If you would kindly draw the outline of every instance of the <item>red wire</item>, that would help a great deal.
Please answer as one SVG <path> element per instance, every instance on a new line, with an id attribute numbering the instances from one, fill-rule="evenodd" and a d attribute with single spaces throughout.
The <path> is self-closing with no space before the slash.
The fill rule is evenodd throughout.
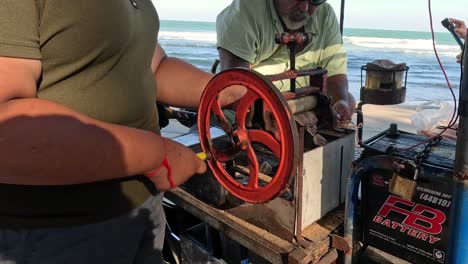
<path id="1" fill-rule="evenodd" d="M 435 35 L 433 26 L 433 22 L 431 4 L 431 0 L 428 0 L 428 4 L 430 24 L 432 39 L 433 49 L 440 68 L 441 68 L 448 86 L 452 95 L 454 102 L 454 109 L 452 117 L 449 123 L 439 134 L 408 148 L 398 149 L 400 151 L 407 151 L 412 149 L 422 144 L 427 143 L 442 135 L 443 134 L 450 128 L 455 124 L 458 118 L 457 111 L 457 102 L 456 97 L 451 84 L 444 68 L 438 54 L 435 42 Z"/>

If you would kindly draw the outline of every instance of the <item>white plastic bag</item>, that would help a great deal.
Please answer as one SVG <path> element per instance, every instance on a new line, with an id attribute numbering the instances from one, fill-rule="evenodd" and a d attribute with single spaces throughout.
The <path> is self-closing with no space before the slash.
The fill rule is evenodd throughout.
<path id="1" fill-rule="evenodd" d="M 416 113 L 411 116 L 411 120 L 412 124 L 416 127 L 417 133 L 422 135 L 429 136 L 436 136 L 442 131 L 439 127 L 447 126 L 451 119 L 453 114 L 454 108 L 453 104 L 447 102 L 443 102 L 430 101 L 423 103 L 416 108 L 417 113 Z M 443 135 L 444 138 L 452 140 L 456 140 L 456 131 L 452 129 L 448 129 Z M 455 124 L 454 128 L 458 127 Z"/>

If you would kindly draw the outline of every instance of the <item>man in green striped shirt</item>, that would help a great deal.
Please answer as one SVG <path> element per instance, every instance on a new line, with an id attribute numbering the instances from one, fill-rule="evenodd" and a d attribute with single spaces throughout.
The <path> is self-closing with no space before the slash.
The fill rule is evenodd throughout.
<path id="1" fill-rule="evenodd" d="M 254 1 L 244 0 L 235 0 L 218 15 L 216 23 L 217 31 L 217 43 L 222 70 L 234 67 L 244 67 L 251 68 L 263 74 L 272 74 L 284 72 L 290 68 L 289 53 L 286 45 L 279 45 L 275 43 L 275 34 L 281 32 L 293 33 L 298 32 L 305 32 L 310 33 L 311 39 L 308 44 L 296 53 L 296 69 L 303 69 L 321 67 L 328 70 L 328 92 L 331 97 L 334 108 L 339 115 L 341 119 L 350 119 L 355 107 L 355 101 L 352 95 L 348 93 L 347 66 L 346 52 L 344 48 L 337 18 L 331 6 L 323 0 L 258 0 Z M 280 91 L 289 91 L 289 81 L 275 82 L 275 84 Z M 298 87 L 307 86 L 308 78 L 298 78 L 296 82 Z"/>

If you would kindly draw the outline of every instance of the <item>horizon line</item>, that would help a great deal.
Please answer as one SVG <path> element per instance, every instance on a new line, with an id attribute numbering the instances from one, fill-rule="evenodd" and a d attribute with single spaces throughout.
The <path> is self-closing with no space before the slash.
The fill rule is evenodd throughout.
<path id="1" fill-rule="evenodd" d="M 372 28 L 361 28 L 347 27 L 343 28 L 346 29 L 354 29 L 373 30 L 392 31 L 412 32 L 429 33 L 431 33 L 431 31 L 422 31 L 414 30 L 396 29 L 392 29 Z M 184 20 L 164 19 L 160 19 L 160 21 L 165 21 L 184 22 L 189 22 L 208 23 L 216 23 L 215 21 L 211 21 L 193 20 Z M 443 31 L 434 31 L 434 33 L 439 33 L 450 34 L 449 32 Z"/>

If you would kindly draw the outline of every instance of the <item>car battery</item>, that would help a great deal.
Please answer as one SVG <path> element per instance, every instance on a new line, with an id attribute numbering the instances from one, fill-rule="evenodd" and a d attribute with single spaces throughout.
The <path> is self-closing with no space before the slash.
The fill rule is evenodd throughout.
<path id="1" fill-rule="evenodd" d="M 392 191 L 392 179 L 396 179 L 394 169 L 372 169 L 364 174 L 362 185 L 362 204 L 361 208 L 363 232 L 362 233 L 364 244 L 377 248 L 412 263 L 446 263 L 451 223 L 450 212 L 452 204 L 453 170 L 455 155 L 455 143 L 443 140 L 433 147 L 421 166 L 419 176 L 409 197 L 403 198 Z M 389 145 L 396 149 L 407 149 L 421 142 L 425 142 L 428 138 L 421 136 L 403 132 L 394 129 L 385 131 L 363 143 L 364 149 L 361 158 L 379 155 L 388 155 Z M 414 161 L 415 157 L 425 148 L 426 142 L 414 148 L 406 151 L 393 151 L 391 155 L 400 161 Z"/>

